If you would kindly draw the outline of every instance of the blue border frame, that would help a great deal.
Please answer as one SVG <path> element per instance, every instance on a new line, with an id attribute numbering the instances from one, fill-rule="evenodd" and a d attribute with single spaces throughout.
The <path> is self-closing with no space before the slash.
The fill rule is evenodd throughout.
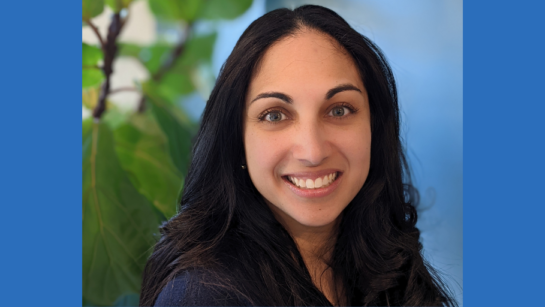
<path id="1" fill-rule="evenodd" d="M 545 214 L 541 194 L 545 169 L 545 142 L 542 116 L 545 112 L 545 101 L 542 94 L 545 51 L 543 35 L 545 3 L 515 3 L 511 1 L 466 1 L 464 12 L 464 173 L 465 286 L 464 303 L 468 306 L 507 306 L 538 305 L 544 270 L 541 220 Z M 0 26 L 4 29 L 0 51 L 3 60 L 2 97 L 3 118 L 0 122 L 2 174 L 0 184 L 3 198 L 0 230 L 3 236 L 2 304 L 6 306 L 77 306 L 81 301 L 81 186 L 79 96 L 80 70 L 79 14 L 81 7 L 77 1 L 35 2 L 31 3 L 10 1 L 3 4 L 4 18 L 0 19 Z"/>
<path id="2" fill-rule="evenodd" d="M 543 264 L 543 230 L 544 202 L 540 192 L 544 190 L 542 175 L 545 171 L 545 140 L 542 127 L 545 102 L 542 92 L 545 51 L 544 37 L 545 21 L 543 14 L 545 7 L 544 2 L 516 3 L 509 1 L 466 1 L 464 11 L 464 219 L 465 242 L 464 265 L 465 302 L 467 306 L 526 306 L 543 304 L 542 299 L 537 296 L 543 285 L 542 277 L 545 272 Z"/>
<path id="3" fill-rule="evenodd" d="M 2 46 L 0 50 L 2 65 L 1 87 L 2 91 L 2 119 L 0 123 L 1 138 L 0 153 L 2 163 L 0 181 L 0 188 L 2 192 L 0 232 L 2 236 L 2 269 L 0 285 L 2 292 L 1 306 L 78 306 L 81 302 L 81 154 L 80 96 L 80 83 L 81 47 L 79 30 L 81 6 L 79 1 L 7 1 L 2 3 L 3 16 L 0 20 Z"/>

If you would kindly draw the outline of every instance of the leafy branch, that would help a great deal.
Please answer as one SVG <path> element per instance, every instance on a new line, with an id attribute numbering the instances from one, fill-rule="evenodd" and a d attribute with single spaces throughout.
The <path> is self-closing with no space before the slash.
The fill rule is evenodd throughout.
<path id="1" fill-rule="evenodd" d="M 127 21 L 132 0 L 82 0 L 82 16 L 83 26 L 93 31 L 101 45 L 82 42 L 82 104 L 93 111 L 93 118 L 102 120 L 84 119 L 82 128 L 83 180 L 82 224 L 83 244 L 82 270 L 83 276 L 82 294 L 84 306 L 138 306 L 138 296 L 143 268 L 153 244 L 152 240 L 159 224 L 175 214 L 180 192 L 191 156 L 191 141 L 195 134 L 196 125 L 175 102 L 181 97 L 196 91 L 198 83 L 193 77 L 198 75 L 199 69 L 210 62 L 217 34 L 194 35 L 193 23 L 202 20 L 234 19 L 251 6 L 252 0 L 145 0 L 155 18 L 169 22 L 182 24 L 180 40 L 173 44 L 166 44 L 160 41 L 147 46 L 119 42 L 120 32 L 131 25 Z M 139 60 L 149 73 L 149 80 L 141 84 L 111 88 L 110 79 L 113 73 L 113 63 L 117 56 L 132 56 Z M 114 109 L 106 111 L 106 100 L 110 95 L 131 91 L 143 96 L 138 111 L 143 113 L 145 106 L 150 108 L 146 114 L 124 114 Z M 106 32 L 99 32 L 96 17 L 102 14 L 108 6 L 114 14 Z"/>
<path id="2" fill-rule="evenodd" d="M 113 64 L 118 48 L 116 42 L 124 24 L 119 12 L 113 15 L 109 27 L 106 41 L 103 46 L 104 58 L 104 63 L 102 68 L 105 78 L 104 82 L 102 84 L 98 102 L 93 112 L 93 117 L 96 119 L 100 119 L 106 108 L 106 99 L 110 91 L 110 80 L 113 69 Z M 100 39 L 100 35 L 97 30 L 96 33 Z"/>
<path id="3" fill-rule="evenodd" d="M 184 35 L 183 34 L 184 39 L 179 42 L 173 50 L 170 55 L 167 59 L 159 69 L 152 77 L 154 81 L 160 81 L 166 72 L 171 69 L 174 65 L 176 61 L 184 52 L 189 35 L 193 26 L 193 23 L 189 23 L 185 28 Z"/>
<path id="4" fill-rule="evenodd" d="M 84 22 L 90 27 L 97 37 L 100 43 L 102 50 L 106 49 L 105 48 L 105 44 L 103 39 L 100 33 L 99 32 L 97 27 L 92 23 L 90 19 L 84 20 Z"/>
<path id="5" fill-rule="evenodd" d="M 111 94 L 126 91 L 139 91 L 135 88 L 123 88 L 111 90 L 110 87 L 111 74 L 113 73 L 113 62 L 117 54 L 118 48 L 116 41 L 125 23 L 128 16 L 123 19 L 120 17 L 120 13 L 115 13 L 109 26 L 106 42 L 104 41 L 97 28 L 90 20 L 84 20 L 91 28 L 100 42 L 104 57 L 104 62 L 101 68 L 104 74 L 105 79 L 101 86 L 100 93 L 97 104 L 93 111 L 93 117 L 99 120 L 106 109 L 106 98 Z M 186 48 L 187 42 L 193 26 L 191 21 L 185 28 L 183 37 L 177 45 L 173 48 L 171 53 L 152 77 L 152 80 L 159 82 L 168 71 L 174 66 L 176 62 L 183 54 Z M 138 104 L 137 112 L 141 113 L 145 111 L 145 96 L 143 93 Z M 100 68 L 97 66 L 91 66 L 90 68 Z"/>
<path id="6" fill-rule="evenodd" d="M 173 67 L 176 62 L 176 60 L 182 56 L 186 47 L 187 43 L 191 30 L 193 26 L 193 22 L 191 22 L 185 27 L 184 32 L 183 39 L 181 39 L 172 51 L 168 58 L 164 62 L 158 70 L 152 77 L 154 81 L 158 82 L 162 79 L 166 72 L 167 72 Z M 142 95 L 139 101 L 138 107 L 137 109 L 139 113 L 144 112 L 146 107 L 145 102 L 145 95 Z"/>

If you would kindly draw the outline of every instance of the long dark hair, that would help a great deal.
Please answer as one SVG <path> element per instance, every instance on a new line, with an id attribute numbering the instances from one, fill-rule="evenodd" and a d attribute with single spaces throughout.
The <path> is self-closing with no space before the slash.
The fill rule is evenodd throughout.
<path id="1" fill-rule="evenodd" d="M 241 168 L 244 161 L 243 126 L 243 114 L 247 90 L 254 71 L 265 51 L 275 42 L 304 28 L 320 31 L 334 38 L 352 56 L 368 93 L 371 115 L 372 142 L 370 172 L 363 187 L 343 212 L 336 241 L 329 264 L 338 282 L 342 283 L 342 295 L 350 305 L 390 306 L 403 305 L 454 305 L 454 301 L 433 269 L 426 263 L 421 254 L 420 232 L 415 226 L 417 219 L 416 205 L 417 194 L 410 184 L 410 178 L 400 139 L 400 123 L 396 87 L 392 72 L 382 52 L 369 39 L 355 31 L 335 12 L 319 6 L 305 5 L 294 10 L 280 9 L 268 13 L 253 22 L 243 34 L 222 69 L 204 111 L 202 122 L 193 151 L 193 157 L 185 183 L 179 214 L 163 225 L 161 229 L 162 236 L 149 259 L 144 272 L 140 302 L 141 306 L 153 305 L 163 287 L 181 272 L 196 269 L 216 275 L 218 285 L 236 292 L 255 305 L 329 305 L 327 299 L 314 285 L 293 239 L 275 218 L 264 200 L 252 183 L 247 171 Z"/>

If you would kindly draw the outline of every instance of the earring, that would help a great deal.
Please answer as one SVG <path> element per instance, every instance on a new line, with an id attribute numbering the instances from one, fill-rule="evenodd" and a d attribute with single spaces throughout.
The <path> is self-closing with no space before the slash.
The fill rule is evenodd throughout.
<path id="1" fill-rule="evenodd" d="M 246 165 L 242 164 L 244 165 L 241 165 L 242 169 L 246 169 Z"/>

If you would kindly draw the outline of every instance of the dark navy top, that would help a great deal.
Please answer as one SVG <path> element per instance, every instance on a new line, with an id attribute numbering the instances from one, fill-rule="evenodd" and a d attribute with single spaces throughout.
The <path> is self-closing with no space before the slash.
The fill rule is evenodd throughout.
<path id="1" fill-rule="evenodd" d="M 159 295 L 154 306 L 250 306 L 251 304 L 239 295 L 216 284 L 213 277 L 197 273 L 199 271 L 183 272 L 167 284 Z M 199 280 L 194 282 L 195 274 L 199 274 Z"/>

